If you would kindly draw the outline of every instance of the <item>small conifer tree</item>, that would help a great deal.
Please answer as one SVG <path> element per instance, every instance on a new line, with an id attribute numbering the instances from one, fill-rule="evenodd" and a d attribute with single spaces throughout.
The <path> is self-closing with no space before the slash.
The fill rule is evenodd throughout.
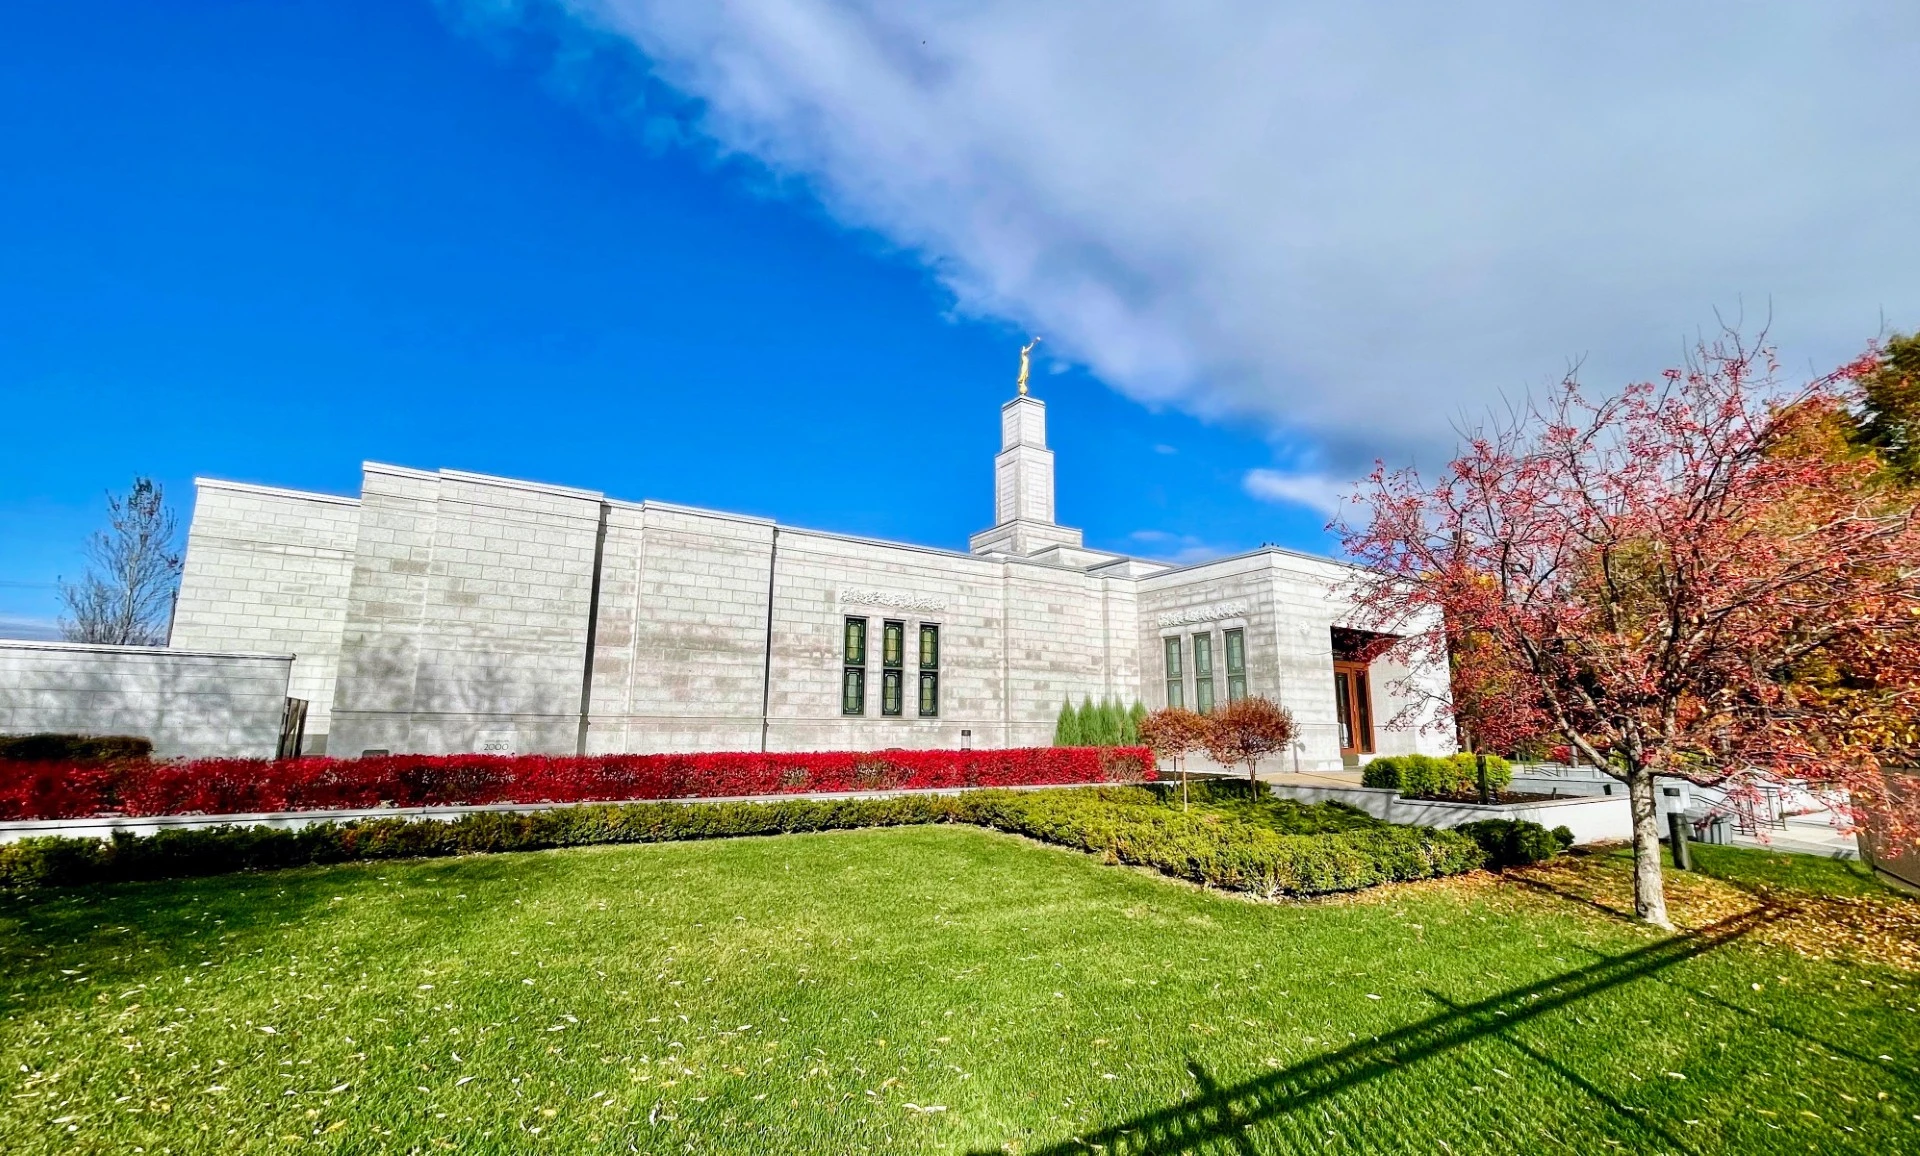
<path id="1" fill-rule="evenodd" d="M 1133 746 L 1140 744 L 1140 723 L 1147 717 L 1148 711 L 1139 700 L 1135 700 L 1125 717 L 1122 738 L 1122 745 Z"/>
<path id="2" fill-rule="evenodd" d="M 1077 726 L 1080 745 L 1098 746 L 1100 730 L 1098 710 L 1089 696 L 1084 696 L 1082 705 L 1078 708 Z"/>
<path id="3" fill-rule="evenodd" d="M 1078 717 L 1069 699 L 1064 701 L 1057 720 L 1053 745 L 1057 747 L 1074 747 L 1082 745 Z"/>

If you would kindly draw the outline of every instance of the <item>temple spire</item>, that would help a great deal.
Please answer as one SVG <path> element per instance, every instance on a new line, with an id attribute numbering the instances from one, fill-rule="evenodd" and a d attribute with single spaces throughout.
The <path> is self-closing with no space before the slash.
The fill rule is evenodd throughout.
<path id="1" fill-rule="evenodd" d="M 1035 335 L 1021 350 L 1017 395 L 1001 406 L 1001 448 L 994 461 L 995 525 L 969 538 L 974 553 L 1026 556 L 1057 547 L 1081 548 L 1081 531 L 1055 523 L 1054 457 L 1046 442 L 1046 404 L 1029 393 L 1032 352 L 1042 339 Z"/>

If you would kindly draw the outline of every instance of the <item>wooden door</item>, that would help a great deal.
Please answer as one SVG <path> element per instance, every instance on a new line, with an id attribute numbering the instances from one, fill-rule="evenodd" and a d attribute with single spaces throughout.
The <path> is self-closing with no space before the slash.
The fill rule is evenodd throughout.
<path id="1" fill-rule="evenodd" d="M 1366 664 L 1336 661 L 1334 665 L 1337 716 L 1340 750 L 1343 758 L 1373 753 L 1374 747 L 1368 672 Z"/>

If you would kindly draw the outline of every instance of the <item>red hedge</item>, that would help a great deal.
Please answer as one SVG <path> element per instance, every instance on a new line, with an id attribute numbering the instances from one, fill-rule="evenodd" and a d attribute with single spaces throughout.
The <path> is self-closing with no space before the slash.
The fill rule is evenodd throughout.
<path id="1" fill-rule="evenodd" d="M 351 759 L 307 758 L 275 762 L 227 758 L 89 769 L 69 764 L 0 764 L 0 820 L 74 818 L 116 810 L 128 815 L 217 814 L 429 805 L 613 801 L 898 789 L 1053 785 L 1155 778 L 1153 755 L 1143 748 L 1023 748 L 1002 750 L 785 753 L 715 753 L 581 757 L 456 755 L 397 755 Z"/>

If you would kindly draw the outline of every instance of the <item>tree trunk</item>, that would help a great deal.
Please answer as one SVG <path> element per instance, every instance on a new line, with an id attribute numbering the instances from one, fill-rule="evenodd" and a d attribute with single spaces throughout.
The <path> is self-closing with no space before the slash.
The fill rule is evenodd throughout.
<path id="1" fill-rule="evenodd" d="M 1654 775 L 1645 767 L 1633 767 L 1628 769 L 1627 780 L 1633 827 L 1634 867 L 1634 902 L 1637 916 L 1650 924 L 1669 930 L 1672 926 L 1667 913 L 1662 880 L 1661 837 L 1656 809 Z"/>

